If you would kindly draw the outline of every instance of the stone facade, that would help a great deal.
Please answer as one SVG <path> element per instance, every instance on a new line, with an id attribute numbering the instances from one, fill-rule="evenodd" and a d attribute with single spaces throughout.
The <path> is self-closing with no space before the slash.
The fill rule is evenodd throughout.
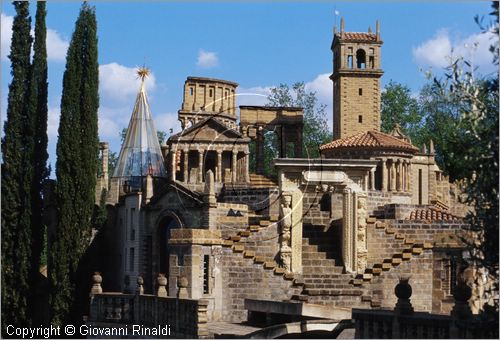
<path id="1" fill-rule="evenodd" d="M 343 26 L 334 39 L 334 108 L 335 140 L 321 148 L 322 157 L 318 159 L 287 157 L 289 143 L 294 144 L 294 155 L 301 155 L 303 111 L 299 108 L 240 107 L 240 122 L 237 126 L 235 91 L 237 83 L 209 78 L 188 77 L 184 86 L 184 99 L 178 115 L 184 130 L 170 137 L 161 149 L 166 171 L 165 176 L 144 175 L 139 182 L 143 186 L 133 191 L 112 177 L 108 200 L 109 220 L 106 229 L 110 242 L 106 279 L 115 290 L 130 291 L 134 282 L 141 278 L 144 292 L 206 301 L 207 321 L 243 322 L 247 320 L 246 299 L 322 305 L 337 312 L 357 307 L 368 308 L 392 307 L 396 301 L 391 291 L 401 276 L 411 276 L 414 283 L 413 306 L 416 311 L 446 313 L 450 311 L 451 293 L 459 274 L 462 245 L 457 236 L 465 226 L 461 218 L 465 210 L 458 202 L 460 191 L 448 182 L 435 163 L 433 148 L 419 150 L 396 128 L 390 135 L 379 132 L 380 83 L 380 33 L 360 33 L 344 32 Z M 278 172 L 277 182 L 249 172 L 250 147 L 252 140 L 257 143 L 256 158 L 262 163 L 262 131 L 271 126 L 279 128 L 281 158 L 272 161 Z"/>

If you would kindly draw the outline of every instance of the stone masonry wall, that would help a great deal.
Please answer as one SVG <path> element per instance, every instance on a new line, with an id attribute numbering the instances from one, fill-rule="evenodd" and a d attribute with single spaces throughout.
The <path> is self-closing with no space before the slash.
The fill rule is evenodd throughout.
<path id="1" fill-rule="evenodd" d="M 257 212 L 262 215 L 279 215 L 279 188 L 258 188 L 244 187 L 240 188 L 234 187 L 230 187 L 225 189 L 225 190 L 222 194 L 221 200 L 228 203 L 247 204 L 249 209 Z"/>

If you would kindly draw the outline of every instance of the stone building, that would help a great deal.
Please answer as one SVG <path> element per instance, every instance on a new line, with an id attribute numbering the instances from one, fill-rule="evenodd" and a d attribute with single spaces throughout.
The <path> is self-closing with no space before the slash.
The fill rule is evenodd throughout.
<path id="1" fill-rule="evenodd" d="M 340 31 L 335 31 L 332 45 L 334 94 L 334 141 L 320 147 L 321 159 L 302 159 L 303 110 L 299 108 L 242 106 L 236 109 L 236 82 L 189 76 L 184 85 L 184 98 L 178 113 L 182 131 L 170 137 L 164 146 L 159 146 L 144 87 L 140 90 L 117 167 L 112 177 L 107 200 L 109 216 L 107 230 L 109 237 L 108 256 L 101 269 L 106 290 L 135 290 L 135 282 L 143 282 L 145 293 L 156 291 L 158 274 L 166 274 L 168 295 L 176 296 L 182 287 L 190 299 L 206 299 L 208 322 L 258 320 L 265 314 L 281 313 L 284 320 L 332 315 L 346 316 L 352 307 L 374 308 L 391 307 L 396 303 L 392 291 L 400 276 L 410 276 L 413 283 L 413 307 L 418 311 L 445 313 L 451 309 L 453 289 L 461 269 L 462 244 L 457 236 L 465 225 L 462 218 L 466 210 L 459 202 L 459 191 L 449 182 L 435 163 L 433 146 L 419 150 L 397 127 L 389 134 L 380 132 L 381 35 L 378 22 L 375 32 L 345 32 L 343 19 Z M 264 131 L 274 130 L 280 142 L 280 157 L 272 161 L 278 172 L 277 182 L 262 175 Z M 255 157 L 257 175 L 249 172 L 250 157 Z M 249 152 L 251 143 L 255 143 L 255 155 Z"/>

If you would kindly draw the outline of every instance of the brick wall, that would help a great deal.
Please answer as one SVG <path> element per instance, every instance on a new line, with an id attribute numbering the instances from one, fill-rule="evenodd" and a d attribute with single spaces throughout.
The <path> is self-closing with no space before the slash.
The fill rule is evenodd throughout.
<path id="1" fill-rule="evenodd" d="M 257 212 L 262 215 L 275 215 L 279 214 L 279 188 L 259 188 L 243 187 L 241 188 L 233 187 L 225 189 L 226 190 L 221 193 L 220 200 L 224 202 L 230 203 L 247 204 L 249 209 Z"/>

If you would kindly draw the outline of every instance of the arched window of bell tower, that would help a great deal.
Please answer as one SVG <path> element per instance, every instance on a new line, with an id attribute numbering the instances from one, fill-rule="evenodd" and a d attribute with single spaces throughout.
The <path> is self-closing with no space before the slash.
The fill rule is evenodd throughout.
<path id="1" fill-rule="evenodd" d="M 364 69 L 366 68 L 366 54 L 364 50 L 362 49 L 358 49 L 356 53 L 356 56 L 357 68 Z"/>

